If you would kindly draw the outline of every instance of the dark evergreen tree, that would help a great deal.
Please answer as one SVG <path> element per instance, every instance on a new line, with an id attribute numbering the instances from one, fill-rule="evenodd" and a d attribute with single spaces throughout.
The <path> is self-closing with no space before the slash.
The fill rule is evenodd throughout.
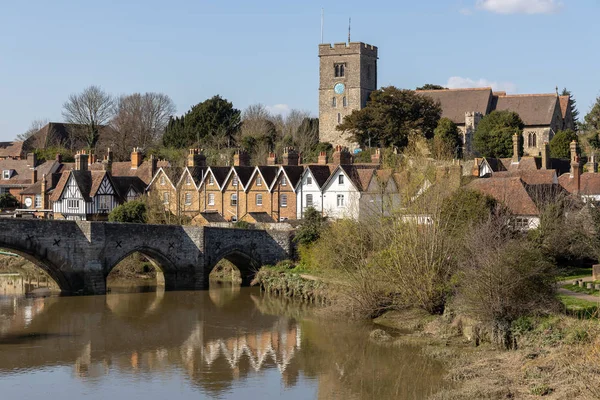
<path id="1" fill-rule="evenodd" d="M 564 87 L 561 93 L 561 96 L 569 96 L 570 102 L 570 109 L 572 117 L 574 122 L 575 130 L 577 130 L 578 126 L 578 118 L 579 112 L 577 109 L 576 105 L 576 101 L 570 91 L 565 88 Z"/>

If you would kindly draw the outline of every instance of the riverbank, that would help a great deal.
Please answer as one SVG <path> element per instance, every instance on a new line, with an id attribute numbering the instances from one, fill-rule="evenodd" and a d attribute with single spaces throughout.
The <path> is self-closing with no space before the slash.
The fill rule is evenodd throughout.
<path id="1" fill-rule="evenodd" d="M 541 317 L 522 318 L 512 324 L 511 329 L 515 350 L 506 350 L 483 325 L 463 316 L 449 312 L 437 316 L 418 309 L 388 311 L 372 321 L 377 325 L 393 329 L 398 335 L 394 337 L 374 331 L 371 339 L 384 346 L 418 345 L 426 355 L 444 364 L 447 369 L 446 380 L 454 385 L 432 397 L 437 400 L 456 399 L 504 399 L 508 398 L 533 399 L 542 396 L 551 399 L 582 398 L 600 398 L 600 326 L 594 312 L 594 305 L 568 299 L 562 299 L 568 313 L 556 313 Z M 316 293 L 330 305 L 322 312 L 339 319 L 341 307 L 333 300 L 343 291 L 335 284 L 340 282 L 323 281 L 318 277 L 280 267 L 261 268 L 254 281 L 266 292 L 283 297 L 310 299 Z"/>

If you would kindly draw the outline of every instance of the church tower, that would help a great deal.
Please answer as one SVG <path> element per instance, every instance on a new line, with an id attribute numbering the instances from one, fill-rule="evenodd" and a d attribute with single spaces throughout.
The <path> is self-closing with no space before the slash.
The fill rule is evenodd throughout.
<path id="1" fill-rule="evenodd" d="M 319 45 L 320 71 L 319 102 L 319 141 L 324 142 L 330 142 L 333 146 L 340 145 L 355 148 L 356 144 L 350 142 L 345 133 L 336 130 L 336 126 L 342 122 L 344 117 L 350 114 L 354 110 L 365 108 L 369 94 L 377 88 L 377 67 L 378 51 L 377 47 L 359 42 L 346 43 L 324 44 Z"/>

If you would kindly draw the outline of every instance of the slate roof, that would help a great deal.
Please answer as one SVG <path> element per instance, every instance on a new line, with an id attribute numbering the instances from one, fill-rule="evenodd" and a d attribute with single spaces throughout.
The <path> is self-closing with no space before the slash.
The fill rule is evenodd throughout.
<path id="1" fill-rule="evenodd" d="M 567 113 L 569 106 L 569 104 L 570 96 L 566 95 L 564 96 L 559 96 L 559 100 L 561 109 L 561 113 L 563 118 L 566 118 Z"/>
<path id="2" fill-rule="evenodd" d="M 257 167 L 264 180 L 267 187 L 270 187 L 277 176 L 277 174 L 279 167 L 275 166 L 259 166 Z"/>
<path id="3" fill-rule="evenodd" d="M 238 177 L 242 187 L 246 187 L 255 169 L 254 167 L 248 166 L 234 166 L 232 167 Z"/>
<path id="4" fill-rule="evenodd" d="M 38 148 L 45 148 L 60 145 L 72 140 L 71 130 L 86 129 L 83 125 L 58 122 L 50 122 L 43 127 L 24 142 L 23 147 L 24 151 L 29 151 Z M 110 126 L 101 126 L 99 134 L 100 135 L 100 139 L 107 134 L 113 134 L 114 132 Z M 87 144 L 82 139 L 76 139 L 74 144 L 71 142 L 72 148 L 84 148 Z"/>
<path id="5" fill-rule="evenodd" d="M 253 220 L 259 223 L 273 223 L 276 221 L 266 212 L 250 212 L 248 213 L 252 218 Z"/>
<path id="6" fill-rule="evenodd" d="M 519 177 L 497 178 L 482 178 L 474 180 L 467 185 L 468 188 L 479 191 L 492 197 L 507 207 L 512 214 L 516 215 L 531 216 L 535 216 L 539 215 L 539 210 L 526 188 L 526 184 Z"/>
<path id="7" fill-rule="evenodd" d="M 23 141 L 14 141 L 12 142 L 0 142 L 0 158 L 5 158 L 9 157 L 16 158 L 20 158 L 24 156 L 23 147 Z"/>
<path id="8" fill-rule="evenodd" d="M 442 117 L 448 118 L 456 124 L 465 124 L 465 112 L 475 111 L 486 115 L 491 111 L 492 97 L 492 89 L 488 87 L 486 88 L 452 89 L 440 90 L 416 91 L 416 93 L 429 97 L 436 101 L 439 101 L 442 109 Z"/>
<path id="9" fill-rule="evenodd" d="M 527 95 L 515 95 L 499 96 L 494 99 L 495 103 L 492 109 L 500 111 L 505 110 L 516 112 L 520 117 L 526 126 L 533 126 L 550 125 L 556 109 L 559 106 L 557 94 L 531 94 Z"/>
<path id="10" fill-rule="evenodd" d="M 289 184 L 290 184 L 292 188 L 296 188 L 297 185 L 301 178 L 304 171 L 304 167 L 302 166 L 281 166 L 289 180 Z"/>
<path id="11" fill-rule="evenodd" d="M 215 211 L 216 212 L 202 212 L 199 214 L 206 222 L 211 223 L 227 222 L 223 216 L 219 213 Z"/>
<path id="12" fill-rule="evenodd" d="M 146 185 L 140 178 L 136 176 L 116 176 L 118 177 L 113 176 L 112 179 L 115 188 L 122 198 L 126 198 L 130 188 L 132 188 L 139 193 L 141 194 L 145 193 Z"/>
<path id="13" fill-rule="evenodd" d="M 198 186 L 204 177 L 204 175 L 207 169 L 207 167 L 202 167 L 199 166 L 195 167 L 189 167 L 187 168 L 196 186 Z"/>
<path id="14" fill-rule="evenodd" d="M 100 187 L 101 182 L 108 173 L 105 171 L 88 171 L 73 170 L 63 172 L 61 178 L 58 183 L 50 198 L 51 201 L 59 201 L 64 190 L 71 175 L 73 176 L 85 201 L 90 201 L 92 197 L 96 194 Z M 113 187 L 117 186 L 113 182 Z"/>
<path id="15" fill-rule="evenodd" d="M 329 178 L 334 170 L 335 170 L 335 166 L 331 165 L 315 164 L 313 165 L 307 165 L 307 169 L 308 168 L 312 174 L 319 188 L 322 188 Z"/>

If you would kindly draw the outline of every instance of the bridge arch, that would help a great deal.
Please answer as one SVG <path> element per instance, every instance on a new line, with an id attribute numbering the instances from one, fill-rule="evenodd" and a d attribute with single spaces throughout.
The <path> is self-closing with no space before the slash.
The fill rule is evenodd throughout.
<path id="1" fill-rule="evenodd" d="M 218 254 L 210 259 L 205 272 L 206 276 L 205 282 L 208 283 L 209 275 L 220 261 L 224 259 L 228 261 L 236 267 L 240 272 L 242 280 L 242 285 L 248 286 L 261 265 L 260 260 L 255 256 L 250 255 L 247 251 L 242 250 L 238 248 L 230 248 L 218 253 Z"/>
<path id="2" fill-rule="evenodd" d="M 157 286 L 167 286 L 171 282 L 167 282 L 169 274 L 176 270 L 176 267 L 170 259 L 159 251 L 148 247 L 136 247 L 129 250 L 105 267 L 104 274 L 104 279 L 106 281 L 110 273 L 124 260 L 128 257 L 136 253 L 141 254 L 147 258 L 154 268 L 156 272 L 156 278 Z"/>
<path id="3" fill-rule="evenodd" d="M 0 248 L 16 254 L 33 264 L 48 274 L 53 281 L 58 285 L 62 294 L 68 294 L 74 291 L 73 285 L 61 271 L 61 269 L 46 257 L 27 250 L 13 244 L 8 244 L 0 241 Z"/>

